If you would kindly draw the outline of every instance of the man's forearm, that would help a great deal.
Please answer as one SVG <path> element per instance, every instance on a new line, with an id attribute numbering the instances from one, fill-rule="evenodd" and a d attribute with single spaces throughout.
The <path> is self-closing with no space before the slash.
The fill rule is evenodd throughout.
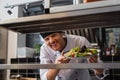
<path id="1" fill-rule="evenodd" d="M 56 77 L 59 71 L 59 69 L 51 69 L 47 72 L 47 76 L 46 74 L 47 78 L 47 80 L 55 80 Z"/>
<path id="2" fill-rule="evenodd" d="M 100 75 L 98 74 L 103 74 L 103 69 L 95 69 L 95 74 L 98 75 L 96 74 Z"/>
<path id="3" fill-rule="evenodd" d="M 109 75 L 108 69 L 99 69 L 95 70 L 96 77 L 100 80 L 102 80 L 108 75 Z"/>
<path id="4" fill-rule="evenodd" d="M 47 80 L 55 80 L 55 79 L 58 74 L 60 70 L 61 69 L 49 69 L 47 73 Z M 70 59 L 66 58 L 62 55 L 60 57 L 55 60 L 55 64 L 56 64 L 69 63 Z"/>

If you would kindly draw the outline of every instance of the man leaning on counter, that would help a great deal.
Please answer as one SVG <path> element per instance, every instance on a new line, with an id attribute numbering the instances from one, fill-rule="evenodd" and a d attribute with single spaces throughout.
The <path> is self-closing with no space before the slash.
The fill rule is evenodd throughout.
<path id="1" fill-rule="evenodd" d="M 84 46 L 89 47 L 91 46 L 90 42 L 84 37 L 75 35 L 70 35 L 66 34 L 62 31 L 55 31 L 51 32 L 48 32 L 40 33 L 44 40 L 44 44 L 41 46 L 40 57 L 41 63 L 39 64 L 47 64 L 51 63 L 55 64 L 70 63 L 87 63 L 85 62 L 94 63 L 101 62 L 98 57 L 99 56 L 94 56 L 87 59 L 80 59 L 72 58 L 74 59 L 67 58 L 63 55 L 64 53 L 65 52 L 77 46 L 79 46 L 81 48 Z M 90 73 L 89 75 L 89 70 L 87 69 L 40 69 L 40 74 L 41 80 L 91 80 Z M 107 70 L 99 69 L 93 69 L 93 71 L 98 79 L 101 80 L 106 76 L 105 71 Z"/>

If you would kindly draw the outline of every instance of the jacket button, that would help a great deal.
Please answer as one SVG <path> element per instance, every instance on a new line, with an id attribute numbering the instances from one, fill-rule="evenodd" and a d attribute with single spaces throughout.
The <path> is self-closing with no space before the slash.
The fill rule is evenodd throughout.
<path id="1" fill-rule="evenodd" d="M 75 72 L 75 74 L 78 74 L 78 72 Z"/>
<path id="2" fill-rule="evenodd" d="M 61 78 L 63 77 L 59 77 L 59 80 L 63 79 Z"/>

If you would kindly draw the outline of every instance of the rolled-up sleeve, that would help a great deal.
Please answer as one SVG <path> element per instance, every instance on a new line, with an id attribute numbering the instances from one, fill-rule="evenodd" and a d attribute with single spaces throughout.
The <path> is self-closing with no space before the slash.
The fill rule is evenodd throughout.
<path id="1" fill-rule="evenodd" d="M 95 73 L 96 77 L 100 80 L 102 80 L 107 76 L 109 75 L 109 69 L 105 68 L 107 69 L 103 69 L 103 73 L 102 74 L 96 75 L 96 71 Z M 103 63 L 102 59 L 101 61 L 99 57 L 98 59 L 98 63 Z"/>
<path id="2" fill-rule="evenodd" d="M 96 76 L 99 80 L 103 80 L 105 77 L 109 75 L 109 70 L 108 69 L 104 69 L 102 74 L 96 75 Z"/>
<path id="3" fill-rule="evenodd" d="M 110 69 L 106 68 L 102 70 L 104 71 L 100 74 L 96 74 L 96 70 L 94 69 L 90 69 L 93 71 L 94 71 L 96 78 L 100 79 L 98 80 L 103 80 L 105 77 L 109 75 L 109 70 Z M 103 63 L 103 61 L 99 59 L 101 58 L 98 56 L 98 63 Z"/>

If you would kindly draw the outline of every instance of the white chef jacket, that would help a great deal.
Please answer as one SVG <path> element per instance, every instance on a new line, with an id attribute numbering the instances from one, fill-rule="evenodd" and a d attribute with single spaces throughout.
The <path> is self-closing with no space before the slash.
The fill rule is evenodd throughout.
<path id="1" fill-rule="evenodd" d="M 87 69 L 61 69 L 57 76 L 56 75 L 56 79 L 54 80 L 91 80 L 89 72 Z M 60 56 L 60 55 L 59 51 L 55 51 L 53 50 L 44 43 L 41 48 L 40 57 L 41 63 L 39 64 L 45 64 L 54 63 L 56 58 L 59 56 Z M 66 35 L 67 40 L 67 44 L 63 51 L 67 51 L 77 46 L 81 47 L 84 46 L 88 47 L 91 46 L 89 42 L 85 37 L 73 35 Z M 41 80 L 47 80 L 46 74 L 48 70 L 49 69 L 40 69 L 40 74 Z M 88 61 L 85 59 L 73 59 L 68 63 L 84 63 Z"/>

